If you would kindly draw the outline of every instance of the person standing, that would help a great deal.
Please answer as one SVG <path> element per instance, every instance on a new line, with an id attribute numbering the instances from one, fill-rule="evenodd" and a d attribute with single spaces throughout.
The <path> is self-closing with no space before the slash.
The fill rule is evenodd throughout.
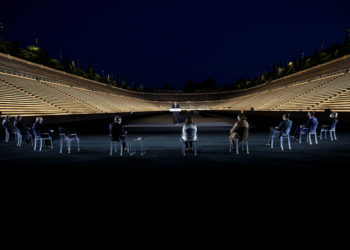
<path id="1" fill-rule="evenodd" d="M 173 123 L 175 124 L 179 124 L 179 122 L 180 112 L 173 112 Z M 180 105 L 175 101 L 172 106 L 171 108 L 173 108 L 180 109 Z"/>

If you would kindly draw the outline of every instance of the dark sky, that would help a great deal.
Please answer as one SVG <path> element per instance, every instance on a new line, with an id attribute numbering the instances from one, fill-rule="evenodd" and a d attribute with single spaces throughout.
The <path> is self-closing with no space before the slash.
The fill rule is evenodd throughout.
<path id="1" fill-rule="evenodd" d="M 51 56 L 58 58 L 60 49 L 72 59 L 80 58 L 81 66 L 85 67 L 90 59 L 98 70 L 120 75 L 122 80 L 134 80 L 136 84 L 142 83 L 148 87 L 159 86 L 166 81 L 180 89 L 187 80 L 199 81 L 211 77 L 219 84 L 228 84 L 233 82 L 239 77 L 252 77 L 263 72 L 265 68 L 280 61 L 284 63 L 294 57 L 299 57 L 303 51 L 308 56 L 325 41 L 325 46 L 343 41 L 347 30 L 350 26 L 350 1 L 341 0 L 323 1 L 248 1 L 135 1 L 131 0 L 117 1 L 64 1 L 30 1 L 0 0 L 0 22 L 6 23 L 5 40 L 17 40 L 25 46 L 33 44 L 37 36 L 41 47 L 49 50 Z"/>

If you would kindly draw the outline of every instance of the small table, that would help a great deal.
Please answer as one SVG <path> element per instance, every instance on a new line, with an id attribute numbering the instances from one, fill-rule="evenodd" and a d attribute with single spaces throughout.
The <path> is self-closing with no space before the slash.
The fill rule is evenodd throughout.
<path id="1" fill-rule="evenodd" d="M 143 151 L 143 144 L 144 138 L 142 137 L 135 137 L 133 140 L 133 142 L 135 142 L 139 141 L 140 143 L 140 156 L 142 157 L 146 152 Z M 132 155 L 136 154 L 136 150 L 134 151 L 130 150 L 130 155 Z"/>

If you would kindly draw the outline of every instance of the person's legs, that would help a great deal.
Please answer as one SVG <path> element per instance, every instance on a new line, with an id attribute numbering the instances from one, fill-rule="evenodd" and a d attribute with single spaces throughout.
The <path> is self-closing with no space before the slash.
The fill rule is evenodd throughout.
<path id="1" fill-rule="evenodd" d="M 186 150 L 188 150 L 190 146 L 189 147 L 189 142 L 187 141 L 185 141 Z"/>
<path id="2" fill-rule="evenodd" d="M 192 151 L 193 146 L 193 142 L 191 140 L 189 143 L 189 147 Z"/>

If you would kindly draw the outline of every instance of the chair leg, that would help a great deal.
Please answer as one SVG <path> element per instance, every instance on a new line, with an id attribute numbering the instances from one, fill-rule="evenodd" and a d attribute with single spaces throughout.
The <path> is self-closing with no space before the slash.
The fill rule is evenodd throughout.
<path id="1" fill-rule="evenodd" d="M 321 128 L 320 133 L 320 140 L 322 140 L 322 138 L 323 130 Z"/>
<path id="2" fill-rule="evenodd" d="M 71 148 L 71 142 L 69 138 L 68 137 L 67 144 L 68 154 L 70 154 Z"/>
<path id="3" fill-rule="evenodd" d="M 283 145 L 283 136 L 281 136 L 280 139 L 280 145 L 282 152 L 284 150 Z"/>
<path id="4" fill-rule="evenodd" d="M 309 144 L 312 145 L 311 136 L 311 134 L 309 132 L 307 136 Z"/>
<path id="5" fill-rule="evenodd" d="M 249 144 L 247 140 L 246 141 L 246 149 L 248 155 L 249 153 Z"/>
<path id="6" fill-rule="evenodd" d="M 22 139 L 23 139 L 22 135 L 19 134 L 18 137 L 19 145 L 17 146 L 21 147 L 22 145 Z"/>
<path id="7" fill-rule="evenodd" d="M 317 132 L 316 131 L 314 135 L 315 141 L 315 143 L 318 144 L 317 136 Z"/>
<path id="8" fill-rule="evenodd" d="M 290 151 L 291 149 L 291 147 L 290 136 L 288 136 L 288 145 Z"/>
<path id="9" fill-rule="evenodd" d="M 53 149 L 53 141 L 51 137 L 50 140 L 50 148 Z"/>
<path id="10" fill-rule="evenodd" d="M 7 131 L 5 137 L 5 142 L 8 142 L 9 140 L 9 133 Z"/>
<path id="11" fill-rule="evenodd" d="M 232 152 L 232 141 L 233 140 L 229 139 L 229 152 Z"/>
<path id="12" fill-rule="evenodd" d="M 299 137 L 299 143 L 301 143 L 302 136 L 300 132 Z"/>
<path id="13" fill-rule="evenodd" d="M 63 141 L 64 140 L 60 139 L 60 154 L 62 154 L 63 146 Z"/>
<path id="14" fill-rule="evenodd" d="M 271 149 L 273 149 L 274 143 L 274 136 L 272 136 L 271 139 Z"/>
<path id="15" fill-rule="evenodd" d="M 80 140 L 81 139 L 77 138 L 76 139 L 78 150 L 79 153 L 80 151 Z"/>

